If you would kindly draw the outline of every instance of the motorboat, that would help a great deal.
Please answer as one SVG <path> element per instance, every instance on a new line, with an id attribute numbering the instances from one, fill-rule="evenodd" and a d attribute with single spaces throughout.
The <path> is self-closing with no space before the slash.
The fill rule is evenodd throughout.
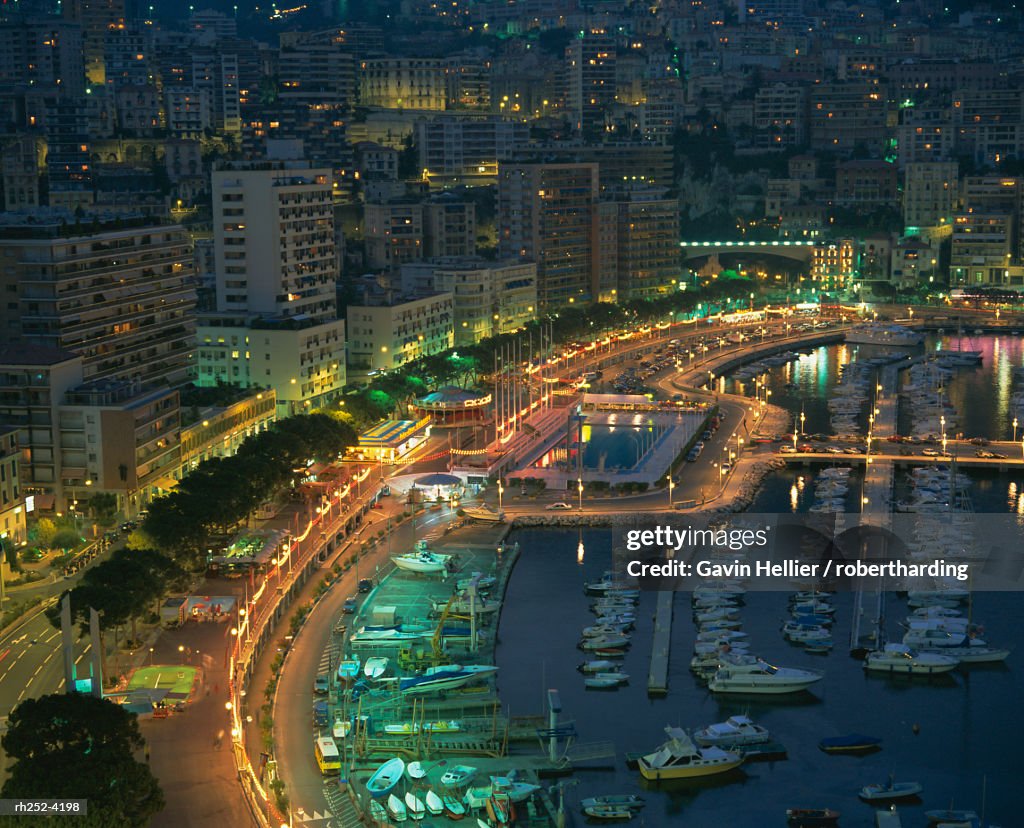
<path id="1" fill-rule="evenodd" d="M 439 816 L 444 813 L 445 807 L 442 799 L 432 790 L 427 790 L 424 801 L 427 811 L 433 816 Z"/>
<path id="2" fill-rule="evenodd" d="M 886 644 L 883 650 L 868 653 L 864 662 L 864 669 L 879 672 L 915 674 L 935 674 L 949 672 L 957 667 L 959 660 L 948 656 L 929 653 L 919 653 L 902 644 Z"/>
<path id="3" fill-rule="evenodd" d="M 387 810 L 393 820 L 397 822 L 404 822 L 407 818 L 407 812 L 405 803 L 395 795 L 391 794 L 388 798 L 387 803 Z"/>
<path id="4" fill-rule="evenodd" d="M 625 806 L 609 805 L 593 805 L 583 807 L 583 811 L 584 815 L 591 819 L 607 821 L 626 821 L 631 820 L 634 815 L 634 811 Z"/>
<path id="5" fill-rule="evenodd" d="M 466 595 L 460 595 L 449 601 L 436 601 L 431 605 L 436 613 L 442 613 L 446 610 L 450 613 L 461 615 L 467 615 L 474 613 L 478 616 L 497 612 L 500 607 L 500 601 L 488 598 L 481 593 L 472 598 Z"/>
<path id="6" fill-rule="evenodd" d="M 387 669 L 389 662 L 388 657 L 373 657 L 367 659 L 363 667 L 363 673 L 366 678 L 371 680 L 375 680 L 381 677 Z"/>
<path id="7" fill-rule="evenodd" d="M 378 798 L 390 793 L 397 783 L 401 780 L 405 770 L 405 762 L 401 758 L 395 757 L 382 764 L 367 781 L 367 789 L 372 798 Z"/>
<path id="8" fill-rule="evenodd" d="M 340 682 L 347 684 L 354 682 L 358 677 L 361 662 L 359 656 L 354 656 L 349 659 L 342 660 L 338 668 L 337 675 Z"/>
<path id="9" fill-rule="evenodd" d="M 601 672 L 588 675 L 585 679 L 585 686 L 594 689 L 605 689 L 619 686 L 628 682 L 629 676 L 621 672 L 615 671 L 613 672 Z"/>
<path id="10" fill-rule="evenodd" d="M 373 822 L 379 824 L 385 824 L 388 820 L 388 813 L 386 807 L 376 800 L 370 800 L 370 815 Z"/>
<path id="11" fill-rule="evenodd" d="M 695 619 L 698 623 L 702 623 L 719 620 L 736 620 L 738 617 L 738 609 L 723 607 L 718 607 L 703 611 L 695 614 Z"/>
<path id="12" fill-rule="evenodd" d="M 802 691 L 823 678 L 823 673 L 815 670 L 776 667 L 756 657 L 726 655 L 708 685 L 711 692 L 724 693 L 774 694 L 792 693 Z"/>
<path id="13" fill-rule="evenodd" d="M 460 820 L 465 816 L 466 810 L 465 806 L 458 797 L 447 794 L 442 797 L 445 814 L 448 818 L 456 821 Z"/>
<path id="14" fill-rule="evenodd" d="M 786 813 L 788 824 L 793 828 L 818 828 L 818 826 L 832 826 L 836 824 L 840 816 L 838 811 L 827 809 L 787 809 Z"/>
<path id="15" fill-rule="evenodd" d="M 749 637 L 749 634 L 738 630 L 716 630 L 712 631 L 702 631 L 697 634 L 696 640 L 701 642 L 714 641 L 720 641 L 730 643 L 736 643 Z"/>
<path id="16" fill-rule="evenodd" d="M 426 814 L 426 810 L 424 802 L 412 792 L 410 791 L 405 794 L 404 800 L 408 815 L 412 819 L 418 821 L 422 820 Z"/>
<path id="17" fill-rule="evenodd" d="M 905 645 L 916 647 L 933 648 L 960 647 L 969 641 L 969 646 L 984 646 L 984 642 L 980 639 L 974 638 L 969 639 L 963 632 L 951 632 L 946 630 L 930 629 L 911 629 L 905 633 L 902 640 Z"/>
<path id="18" fill-rule="evenodd" d="M 915 796 L 923 792 L 923 786 L 916 782 L 895 782 L 891 777 L 887 784 L 881 784 L 869 785 L 862 788 L 858 795 L 862 799 L 869 801 L 880 801 L 893 800 Z"/>
<path id="19" fill-rule="evenodd" d="M 490 779 L 492 787 L 492 791 L 497 791 L 507 793 L 512 803 L 516 803 L 524 801 L 528 799 L 535 793 L 541 789 L 541 786 L 515 780 L 510 777 L 492 776 Z"/>
<path id="20" fill-rule="evenodd" d="M 585 808 L 599 806 L 610 805 L 620 807 L 625 807 L 631 809 L 639 809 L 644 807 L 646 803 L 642 797 L 632 794 L 622 794 L 620 795 L 604 795 L 590 798 L 586 798 L 581 801 L 581 807 Z"/>
<path id="21" fill-rule="evenodd" d="M 358 643 L 383 645 L 392 644 L 400 645 L 405 643 L 423 639 L 430 637 L 431 633 L 427 631 L 405 631 L 393 628 L 381 629 L 370 629 L 363 627 L 351 635 L 350 640 L 353 644 Z"/>
<path id="22" fill-rule="evenodd" d="M 509 794 L 505 792 L 492 790 L 492 794 L 488 799 L 486 805 L 487 814 L 495 825 L 506 825 L 513 821 L 514 817 L 514 809 Z"/>
<path id="23" fill-rule="evenodd" d="M 702 747 L 715 746 L 727 748 L 764 743 L 770 741 L 770 734 L 767 729 L 754 723 L 751 719 L 744 715 L 737 715 L 728 718 L 725 722 L 713 724 L 695 732 L 693 737 L 695 742 Z"/>
<path id="24" fill-rule="evenodd" d="M 352 722 L 339 716 L 336 717 L 332 726 L 332 736 L 335 740 L 345 738 L 351 730 Z"/>
<path id="25" fill-rule="evenodd" d="M 618 669 L 618 664 L 608 660 L 591 660 L 582 663 L 578 667 L 579 671 L 585 673 L 596 673 L 614 671 Z"/>
<path id="26" fill-rule="evenodd" d="M 473 578 L 461 579 L 456 582 L 456 591 L 463 592 L 469 588 L 475 582 L 477 592 L 486 591 L 495 586 L 497 582 L 497 578 L 493 576 L 481 576 L 480 573 L 474 573 Z"/>
<path id="27" fill-rule="evenodd" d="M 400 555 L 392 556 L 392 560 L 398 568 L 410 572 L 427 574 L 442 573 L 447 572 L 448 566 L 453 556 L 435 553 L 429 549 L 426 540 L 417 540 L 412 552 Z"/>
<path id="28" fill-rule="evenodd" d="M 608 649 L 615 649 L 627 647 L 630 642 L 630 638 L 624 634 L 601 636 L 591 638 L 587 638 L 581 641 L 579 645 L 581 649 L 589 651 Z"/>
<path id="29" fill-rule="evenodd" d="M 453 689 L 487 678 L 497 672 L 498 668 L 492 665 L 442 665 L 429 668 L 420 676 L 399 679 L 399 690 L 408 694 L 417 694 L 434 692 Z"/>
<path id="30" fill-rule="evenodd" d="M 923 649 L 918 652 L 923 653 L 938 654 L 958 659 L 961 664 L 992 663 L 1004 661 L 1010 654 L 1010 649 L 977 646 L 979 647 L 965 646 L 967 647 L 947 647 L 939 649 Z"/>
<path id="31" fill-rule="evenodd" d="M 846 735 L 826 738 L 819 741 L 819 749 L 827 753 L 866 753 L 880 749 L 882 740 L 881 738 L 854 733 Z"/>
<path id="32" fill-rule="evenodd" d="M 505 515 L 503 511 L 496 511 L 485 504 L 481 504 L 474 506 L 468 506 L 463 508 L 463 514 L 468 518 L 482 522 L 497 523 L 505 522 Z"/>
<path id="33" fill-rule="evenodd" d="M 584 638 L 593 638 L 607 636 L 623 635 L 625 631 L 622 625 L 608 624 L 598 624 L 584 628 L 582 634 Z"/>
<path id="34" fill-rule="evenodd" d="M 741 653 L 746 654 L 749 649 L 749 643 L 742 641 L 738 641 L 730 642 L 717 639 L 713 641 L 699 641 L 695 642 L 694 653 L 698 655 L 716 654 L 722 652 L 731 652 L 737 654 Z"/>
<path id="35" fill-rule="evenodd" d="M 445 772 L 441 779 L 441 784 L 447 787 L 456 787 L 468 784 L 473 778 L 478 771 L 475 767 L 460 765 L 456 765 Z"/>
<path id="36" fill-rule="evenodd" d="M 626 652 L 624 648 L 615 648 L 606 647 L 592 650 L 592 654 L 598 656 L 603 659 L 608 659 L 615 658 L 620 659 L 625 657 Z"/>
<path id="37" fill-rule="evenodd" d="M 726 772 L 741 765 L 744 759 L 740 754 L 726 751 L 716 747 L 699 748 L 681 728 L 669 726 L 664 729 L 669 739 L 657 750 L 639 758 L 638 765 L 642 777 L 652 781 L 700 777 Z"/>

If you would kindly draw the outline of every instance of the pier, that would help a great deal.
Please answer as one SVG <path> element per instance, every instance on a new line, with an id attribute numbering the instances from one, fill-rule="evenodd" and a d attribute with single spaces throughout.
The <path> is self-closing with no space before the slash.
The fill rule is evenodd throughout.
<path id="1" fill-rule="evenodd" d="M 674 591 L 662 591 L 658 592 L 651 658 L 647 689 L 649 696 L 661 696 L 668 693 L 668 669 L 670 653 Z"/>

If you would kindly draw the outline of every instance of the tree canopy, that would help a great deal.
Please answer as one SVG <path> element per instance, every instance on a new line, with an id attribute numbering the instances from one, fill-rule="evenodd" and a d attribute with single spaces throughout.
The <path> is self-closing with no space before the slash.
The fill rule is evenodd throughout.
<path id="1" fill-rule="evenodd" d="M 2 789 L 4 798 L 60 798 L 88 800 L 88 816 L 75 821 L 75 825 L 143 827 L 164 807 L 164 795 L 148 766 L 135 760 L 133 753 L 144 745 L 135 715 L 118 705 L 91 696 L 74 694 L 54 694 L 24 701 L 13 710 L 9 718 L 7 731 L 0 742 L 13 765 Z"/>

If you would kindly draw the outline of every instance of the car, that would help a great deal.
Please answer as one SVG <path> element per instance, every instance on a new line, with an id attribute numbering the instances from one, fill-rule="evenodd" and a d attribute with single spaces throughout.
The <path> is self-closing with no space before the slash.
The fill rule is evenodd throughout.
<path id="1" fill-rule="evenodd" d="M 544 507 L 548 510 L 571 510 L 572 506 L 565 502 L 555 502 Z"/>
<path id="2" fill-rule="evenodd" d="M 703 440 L 708 440 L 712 439 L 713 435 L 712 431 L 709 429 L 704 431 L 703 436 Z"/>
<path id="3" fill-rule="evenodd" d="M 813 453 L 815 450 L 813 446 L 809 444 L 804 444 L 799 447 L 798 451 L 801 453 Z"/>
<path id="4" fill-rule="evenodd" d="M 822 450 L 826 453 L 831 454 L 839 454 L 844 453 L 845 449 L 842 450 L 836 447 L 832 446 L 827 446 Z"/>
<path id="5" fill-rule="evenodd" d="M 779 451 L 782 453 L 789 454 L 796 453 L 797 449 L 790 445 L 785 445 L 780 447 Z"/>
<path id="6" fill-rule="evenodd" d="M 990 441 L 988 439 L 981 437 L 970 438 L 969 442 L 973 445 L 980 446 L 985 446 L 989 445 Z"/>
<path id="7" fill-rule="evenodd" d="M 314 683 L 314 693 L 318 695 L 326 695 L 329 691 L 329 676 L 325 673 L 321 673 L 316 676 Z"/>
<path id="8" fill-rule="evenodd" d="M 914 456 L 914 450 L 905 447 L 901 447 L 898 453 L 902 456 Z"/>
<path id="9" fill-rule="evenodd" d="M 356 612 L 357 606 L 357 600 L 355 597 L 351 597 L 346 599 L 343 605 L 343 613 L 348 614 L 352 614 Z"/>
<path id="10" fill-rule="evenodd" d="M 862 453 L 860 449 L 856 447 L 845 447 L 842 449 L 842 453 L 848 455 L 856 455 Z"/>
<path id="11" fill-rule="evenodd" d="M 994 452 L 989 452 L 990 456 L 990 459 L 1007 459 L 1007 456 L 1003 454 Z"/>
<path id="12" fill-rule="evenodd" d="M 932 457 L 936 457 L 941 456 L 941 452 L 939 450 L 928 448 L 930 449 L 925 449 L 921 452 L 923 456 Z"/>
<path id="13" fill-rule="evenodd" d="M 358 586 L 357 588 L 359 593 L 366 593 L 370 592 L 373 588 L 373 581 L 370 579 L 362 579 L 358 582 Z"/>
<path id="14" fill-rule="evenodd" d="M 722 471 L 726 473 L 730 472 L 732 468 L 732 464 L 728 462 L 723 462 L 721 466 Z"/>

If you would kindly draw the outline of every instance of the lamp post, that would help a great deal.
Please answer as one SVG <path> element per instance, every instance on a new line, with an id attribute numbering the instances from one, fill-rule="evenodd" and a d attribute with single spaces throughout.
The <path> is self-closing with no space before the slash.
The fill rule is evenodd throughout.
<path id="1" fill-rule="evenodd" d="M 502 510 L 502 497 L 504 490 L 501 480 L 499 479 L 497 484 L 498 496 L 499 514 Z"/>
<path id="2" fill-rule="evenodd" d="M 582 511 L 583 509 L 583 495 L 584 487 L 582 479 L 578 477 L 579 510 Z"/>
<path id="3" fill-rule="evenodd" d="M 804 432 L 805 417 L 805 413 L 802 407 L 800 417 L 800 435 L 802 436 Z"/>
<path id="4" fill-rule="evenodd" d="M 671 473 L 669 473 L 668 478 L 668 483 L 669 505 L 671 509 L 673 502 L 673 490 L 675 486 Z"/>
<path id="5" fill-rule="evenodd" d="M 1015 417 L 1012 422 L 1013 432 L 1013 442 L 1016 442 L 1016 437 L 1018 425 L 1018 419 Z"/>

